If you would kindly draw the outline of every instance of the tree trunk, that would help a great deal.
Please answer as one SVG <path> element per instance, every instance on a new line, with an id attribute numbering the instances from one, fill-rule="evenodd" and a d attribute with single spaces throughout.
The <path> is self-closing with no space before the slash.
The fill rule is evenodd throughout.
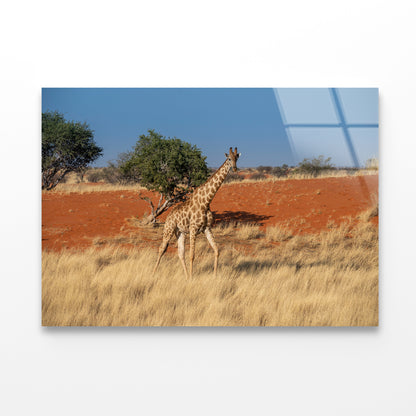
<path id="1" fill-rule="evenodd" d="M 51 190 L 57 186 L 64 178 L 69 172 L 69 170 L 60 171 L 55 168 L 54 168 L 52 172 L 50 171 L 46 171 L 42 172 L 42 190 L 46 189 L 47 191 Z"/>
<path id="2" fill-rule="evenodd" d="M 149 197 L 144 197 L 140 195 L 139 196 L 139 197 L 149 203 L 151 210 L 151 212 L 149 216 L 144 220 L 144 224 L 151 224 L 149 223 L 155 224 L 156 222 L 156 218 L 162 214 L 164 212 L 173 204 L 172 200 L 165 200 L 162 204 L 163 196 L 161 194 L 158 203 L 156 207 L 155 206 Z"/>
<path id="3" fill-rule="evenodd" d="M 161 193 L 158 203 L 156 207 L 155 206 L 149 197 L 141 196 L 139 193 L 139 197 L 149 203 L 151 210 L 151 212 L 145 220 L 144 218 L 144 224 L 154 224 L 157 222 L 156 218 L 163 213 L 173 205 L 174 205 L 178 202 L 183 201 L 185 196 L 181 194 L 171 198 L 167 198 L 163 203 L 162 201 L 164 197 Z"/>

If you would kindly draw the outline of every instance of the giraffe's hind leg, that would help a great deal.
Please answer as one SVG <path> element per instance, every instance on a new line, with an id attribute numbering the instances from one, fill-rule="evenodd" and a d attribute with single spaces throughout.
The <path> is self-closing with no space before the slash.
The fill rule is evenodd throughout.
<path id="1" fill-rule="evenodd" d="M 197 233 L 197 232 L 196 228 L 192 227 L 191 227 L 189 232 L 190 236 L 190 271 L 189 275 L 192 279 L 193 269 L 193 265 L 195 254 L 195 241 Z"/>
<path id="2" fill-rule="evenodd" d="M 212 227 L 214 220 L 214 216 L 212 212 L 211 212 L 209 208 L 207 211 L 207 228 L 212 228 Z"/>
<path id="3" fill-rule="evenodd" d="M 214 252 L 214 274 L 216 277 L 217 273 L 217 271 L 219 252 L 218 247 L 214 239 L 214 237 L 210 228 L 206 227 L 205 232 L 206 237 Z"/>
<path id="4" fill-rule="evenodd" d="M 185 274 L 186 278 L 189 278 L 188 272 L 186 267 L 185 258 L 185 235 L 184 233 L 180 233 L 178 237 L 178 255 L 183 267 Z"/>
<path id="5" fill-rule="evenodd" d="M 167 229 L 166 226 L 163 232 L 163 240 L 159 248 L 159 251 L 157 261 L 153 271 L 154 275 L 156 271 L 162 257 L 166 251 L 170 240 L 172 236 L 174 233 L 175 229 L 173 228 L 168 227 Z"/>

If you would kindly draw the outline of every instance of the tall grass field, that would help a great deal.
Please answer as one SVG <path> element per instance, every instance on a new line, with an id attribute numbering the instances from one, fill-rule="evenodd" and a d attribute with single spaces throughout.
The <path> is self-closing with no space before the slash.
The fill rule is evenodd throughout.
<path id="1" fill-rule="evenodd" d="M 327 230 L 315 235 L 295 235 L 288 229 L 269 227 L 265 232 L 254 226 L 234 227 L 233 225 L 213 228 L 220 248 L 219 271 L 215 278 L 213 272 L 213 253 L 203 236 L 198 236 L 193 278 L 186 280 L 178 256 L 171 252 L 165 254 L 155 276 L 151 273 L 158 253 L 152 248 L 139 250 L 122 248 L 113 243 L 82 251 L 44 252 L 42 259 L 42 324 L 46 326 L 371 326 L 378 325 L 378 229 L 364 216 L 358 221 L 349 221 L 340 226 L 328 226 Z"/>

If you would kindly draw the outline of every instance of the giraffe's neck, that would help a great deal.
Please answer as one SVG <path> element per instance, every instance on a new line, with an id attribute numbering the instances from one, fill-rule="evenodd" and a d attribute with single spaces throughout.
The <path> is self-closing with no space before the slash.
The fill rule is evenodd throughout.
<path id="1" fill-rule="evenodd" d="M 193 196 L 198 199 L 205 209 L 208 209 L 209 205 L 214 197 L 216 193 L 222 184 L 231 168 L 231 162 L 228 158 L 212 177 L 211 176 L 206 183 L 200 186 L 196 191 Z"/>

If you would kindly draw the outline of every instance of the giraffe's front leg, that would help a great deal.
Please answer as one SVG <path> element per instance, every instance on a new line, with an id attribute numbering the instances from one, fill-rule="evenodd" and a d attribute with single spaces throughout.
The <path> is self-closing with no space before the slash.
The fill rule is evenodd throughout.
<path id="1" fill-rule="evenodd" d="M 217 271 L 219 252 L 218 247 L 214 239 L 214 237 L 210 228 L 206 227 L 205 232 L 206 237 L 214 252 L 215 259 L 214 260 L 214 276 L 217 276 Z"/>
<path id="2" fill-rule="evenodd" d="M 180 233 L 178 239 L 178 255 L 180 259 L 181 263 L 183 267 L 186 278 L 189 278 L 188 273 L 186 266 L 185 259 L 185 235 L 184 233 Z"/>
<path id="3" fill-rule="evenodd" d="M 197 230 L 195 227 L 191 227 L 190 230 L 190 276 L 192 279 L 193 267 L 193 263 L 195 255 L 195 240 L 196 238 Z"/>

